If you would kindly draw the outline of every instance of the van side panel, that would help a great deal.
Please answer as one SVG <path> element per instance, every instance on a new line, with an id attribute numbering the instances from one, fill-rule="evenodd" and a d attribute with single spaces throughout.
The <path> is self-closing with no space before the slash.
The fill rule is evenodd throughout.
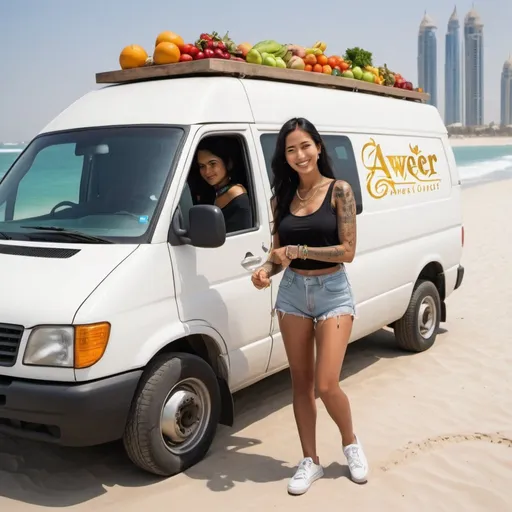
<path id="1" fill-rule="evenodd" d="M 364 132 L 368 131 L 393 134 L 402 133 L 421 135 L 430 135 L 438 137 L 446 133 L 446 128 L 436 108 L 430 105 L 415 102 L 338 90 L 294 84 L 281 83 L 259 80 L 242 80 L 254 117 L 254 121 L 258 126 L 273 125 L 278 129 L 288 119 L 301 116 L 307 118 L 318 127 L 331 128 L 337 131 Z M 285 97 L 287 101 L 278 101 Z"/>
<path id="2" fill-rule="evenodd" d="M 424 267 L 430 263 L 439 263 L 444 271 L 450 271 L 448 286 L 453 288 L 453 271 L 461 261 L 461 234 L 460 191 L 452 183 L 450 166 L 441 138 L 409 136 L 370 135 L 350 134 L 363 186 L 363 212 L 358 218 L 358 242 L 357 255 L 353 263 L 348 266 L 348 273 L 353 283 L 359 315 L 366 320 L 361 324 L 355 323 L 353 338 L 363 336 L 401 317 L 407 308 L 414 285 Z"/>

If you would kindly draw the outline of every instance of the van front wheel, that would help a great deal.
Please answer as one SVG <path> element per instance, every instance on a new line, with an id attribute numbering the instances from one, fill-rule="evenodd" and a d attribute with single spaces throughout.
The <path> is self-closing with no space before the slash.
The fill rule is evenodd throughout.
<path id="1" fill-rule="evenodd" d="M 403 317 L 397 321 L 394 327 L 395 336 L 399 346 L 406 350 L 414 352 L 422 352 L 432 347 L 437 336 L 441 315 L 441 302 L 438 290 L 434 284 L 430 281 L 420 280 L 416 284 L 407 310 Z"/>
<path id="2" fill-rule="evenodd" d="M 172 476 L 183 471 L 199 462 L 207 453 L 215 436 L 221 409 L 221 396 L 216 376 L 209 364 L 199 357 L 184 353 L 172 353 L 158 356 L 147 368 L 132 404 L 123 440 L 125 449 L 132 462 L 143 470 L 162 476 Z"/>

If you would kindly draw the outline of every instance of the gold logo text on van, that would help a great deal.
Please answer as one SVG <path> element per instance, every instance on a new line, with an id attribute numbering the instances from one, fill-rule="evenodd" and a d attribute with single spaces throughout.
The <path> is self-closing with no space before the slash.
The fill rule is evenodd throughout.
<path id="1" fill-rule="evenodd" d="M 373 138 L 363 146 L 361 154 L 363 165 L 368 169 L 367 180 L 367 191 L 374 199 L 380 199 L 388 195 L 404 195 L 434 191 L 439 189 L 441 179 L 435 168 L 438 157 L 434 154 L 423 154 L 419 147 L 409 144 L 410 153 L 402 155 L 385 155 L 380 145 L 376 143 Z"/>

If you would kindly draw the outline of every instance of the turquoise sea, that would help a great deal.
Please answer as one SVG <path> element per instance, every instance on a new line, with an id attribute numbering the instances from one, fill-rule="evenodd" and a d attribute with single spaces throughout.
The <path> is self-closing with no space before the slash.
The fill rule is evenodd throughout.
<path id="1" fill-rule="evenodd" d="M 463 185 L 474 185 L 482 182 L 500 179 L 512 178 L 512 146 L 474 146 L 472 147 L 455 147 L 454 152 Z M 59 149 L 47 151 L 39 163 L 52 172 L 58 173 L 66 169 L 72 169 L 76 164 L 76 156 L 64 145 L 61 153 Z M 0 180 L 10 166 L 19 155 L 25 146 L 24 144 L 8 143 L 0 144 Z M 66 186 L 66 181 L 61 176 L 53 182 L 59 187 Z M 34 196 L 41 193 L 47 195 L 50 191 L 33 190 Z M 56 195 L 69 196 L 70 195 L 65 193 Z"/>

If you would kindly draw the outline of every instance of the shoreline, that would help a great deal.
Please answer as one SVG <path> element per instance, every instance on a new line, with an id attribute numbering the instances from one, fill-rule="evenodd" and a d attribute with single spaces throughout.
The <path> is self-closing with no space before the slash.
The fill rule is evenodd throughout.
<path id="1" fill-rule="evenodd" d="M 497 147 L 512 146 L 512 137 L 502 136 L 504 137 L 450 137 L 449 141 L 452 147 Z"/>

